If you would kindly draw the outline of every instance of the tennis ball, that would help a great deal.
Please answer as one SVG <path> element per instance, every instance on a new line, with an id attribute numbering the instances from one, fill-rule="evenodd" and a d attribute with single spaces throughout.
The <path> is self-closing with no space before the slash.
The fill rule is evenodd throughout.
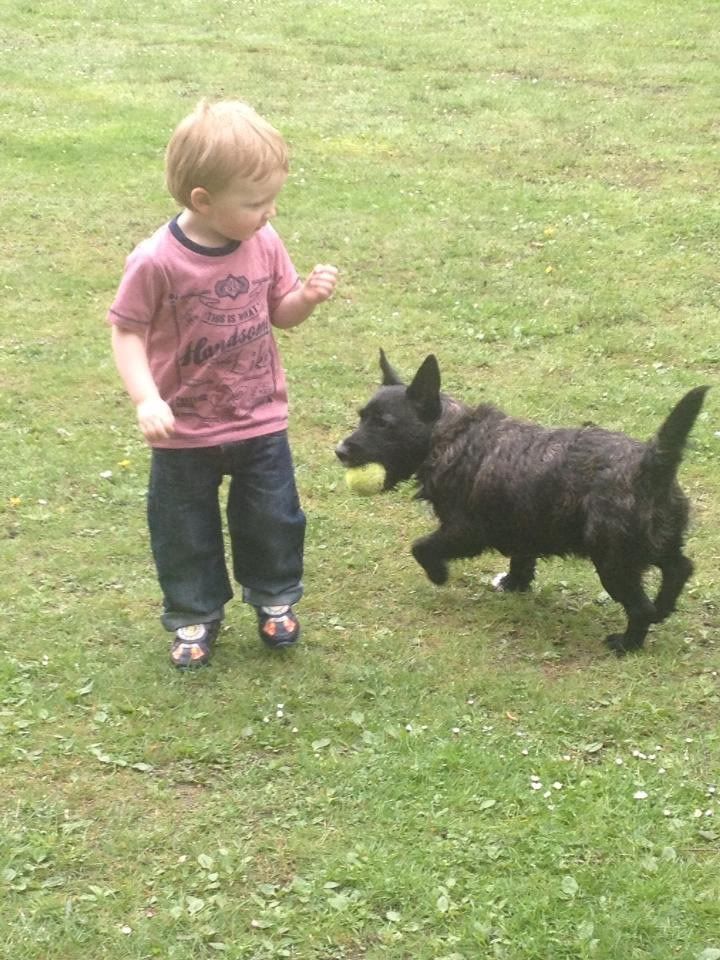
<path id="1" fill-rule="evenodd" d="M 359 467 L 347 469 L 345 475 L 346 484 L 350 491 L 361 496 L 370 496 L 378 493 L 383 489 L 385 480 L 385 469 L 380 463 L 369 463 Z"/>

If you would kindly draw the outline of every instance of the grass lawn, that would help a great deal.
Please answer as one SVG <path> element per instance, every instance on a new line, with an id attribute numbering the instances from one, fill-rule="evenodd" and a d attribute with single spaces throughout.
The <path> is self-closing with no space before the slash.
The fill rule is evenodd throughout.
<path id="1" fill-rule="evenodd" d="M 486 0 L 176 1 L 0 0 L 3 215 L 0 219 L 0 570 L 1 954 L 17 960 L 187 960 L 215 956 L 236 960 L 720 960 L 720 512 L 720 394 L 710 391 L 680 473 L 694 509 L 687 550 L 697 568 L 674 617 L 652 631 L 645 652 L 619 661 L 601 643 L 624 620 L 587 563 L 543 561 L 532 596 L 497 595 L 489 584 L 504 562 L 496 554 L 454 564 L 447 587 L 429 584 L 408 549 L 434 523 L 409 487 L 369 500 L 349 495 L 333 451 L 378 381 L 378 347 L 409 377 L 429 351 L 438 354 L 446 390 L 469 402 L 493 401 L 511 413 L 558 425 L 592 421 L 648 438 L 687 388 L 717 382 L 720 368 L 717 54 L 720 20 L 711 0 Z M 162 153 L 171 130 L 202 96 L 243 96 L 282 130 L 292 147 L 292 168 L 276 225 L 301 272 L 329 261 L 341 269 L 339 294 L 302 327 L 278 336 L 291 388 L 293 449 L 308 528 L 302 646 L 280 657 L 261 649 L 251 613 L 237 599 L 230 607 L 210 669 L 182 676 L 170 668 L 144 519 L 148 454 L 112 362 L 104 319 L 130 249 L 176 212 L 162 185 Z"/>

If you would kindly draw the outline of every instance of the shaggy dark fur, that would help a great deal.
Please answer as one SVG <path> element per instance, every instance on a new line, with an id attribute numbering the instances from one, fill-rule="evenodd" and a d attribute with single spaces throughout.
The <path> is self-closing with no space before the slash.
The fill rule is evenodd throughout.
<path id="1" fill-rule="evenodd" d="M 488 403 L 472 408 L 441 394 L 438 362 L 432 354 L 426 358 L 409 386 L 404 385 L 380 350 L 383 384 L 360 413 L 360 426 L 336 447 L 337 457 L 348 467 L 379 461 L 386 469 L 386 490 L 415 474 L 420 484 L 419 496 L 431 502 L 440 525 L 435 532 L 414 542 L 412 552 L 433 583 L 443 584 L 448 578 L 447 560 L 475 556 L 491 547 L 510 558 L 509 570 L 499 581 L 498 588 L 509 592 L 529 589 L 539 557 L 574 555 L 591 559 L 606 592 L 624 607 L 627 618 L 626 632 L 608 635 L 606 643 L 619 654 L 642 646 L 650 625 L 668 618 L 694 566 L 681 550 L 688 519 L 688 502 L 675 479 L 686 439 L 700 410 L 708 386 L 690 390 L 673 409 L 653 439 L 646 443 L 592 425 L 579 428 L 548 428 L 509 416 Z M 661 570 L 661 585 L 653 602 L 643 589 L 643 575 L 651 565 Z"/>

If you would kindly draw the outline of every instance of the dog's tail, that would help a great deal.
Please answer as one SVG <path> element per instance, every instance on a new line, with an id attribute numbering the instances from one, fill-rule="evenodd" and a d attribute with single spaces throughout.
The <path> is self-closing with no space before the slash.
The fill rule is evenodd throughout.
<path id="1" fill-rule="evenodd" d="M 648 445 L 643 461 L 644 472 L 649 478 L 654 486 L 669 486 L 674 479 L 681 460 L 688 436 L 700 411 L 709 386 L 700 386 L 689 391 L 675 406 Z"/>

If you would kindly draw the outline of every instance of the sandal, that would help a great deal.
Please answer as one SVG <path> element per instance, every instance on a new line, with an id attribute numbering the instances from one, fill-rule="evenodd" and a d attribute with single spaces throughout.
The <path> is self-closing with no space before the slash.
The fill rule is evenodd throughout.
<path id="1" fill-rule="evenodd" d="M 258 619 L 259 636 L 267 646 L 274 649 L 285 648 L 295 645 L 299 639 L 300 631 L 300 624 L 291 606 L 287 605 L 265 606 L 256 608 Z"/>
<path id="2" fill-rule="evenodd" d="M 209 664 L 212 652 L 212 645 L 219 631 L 220 625 L 220 620 L 214 620 L 210 622 L 184 626 L 177 630 L 170 650 L 170 658 L 175 667 L 182 669 L 192 669 Z"/>

